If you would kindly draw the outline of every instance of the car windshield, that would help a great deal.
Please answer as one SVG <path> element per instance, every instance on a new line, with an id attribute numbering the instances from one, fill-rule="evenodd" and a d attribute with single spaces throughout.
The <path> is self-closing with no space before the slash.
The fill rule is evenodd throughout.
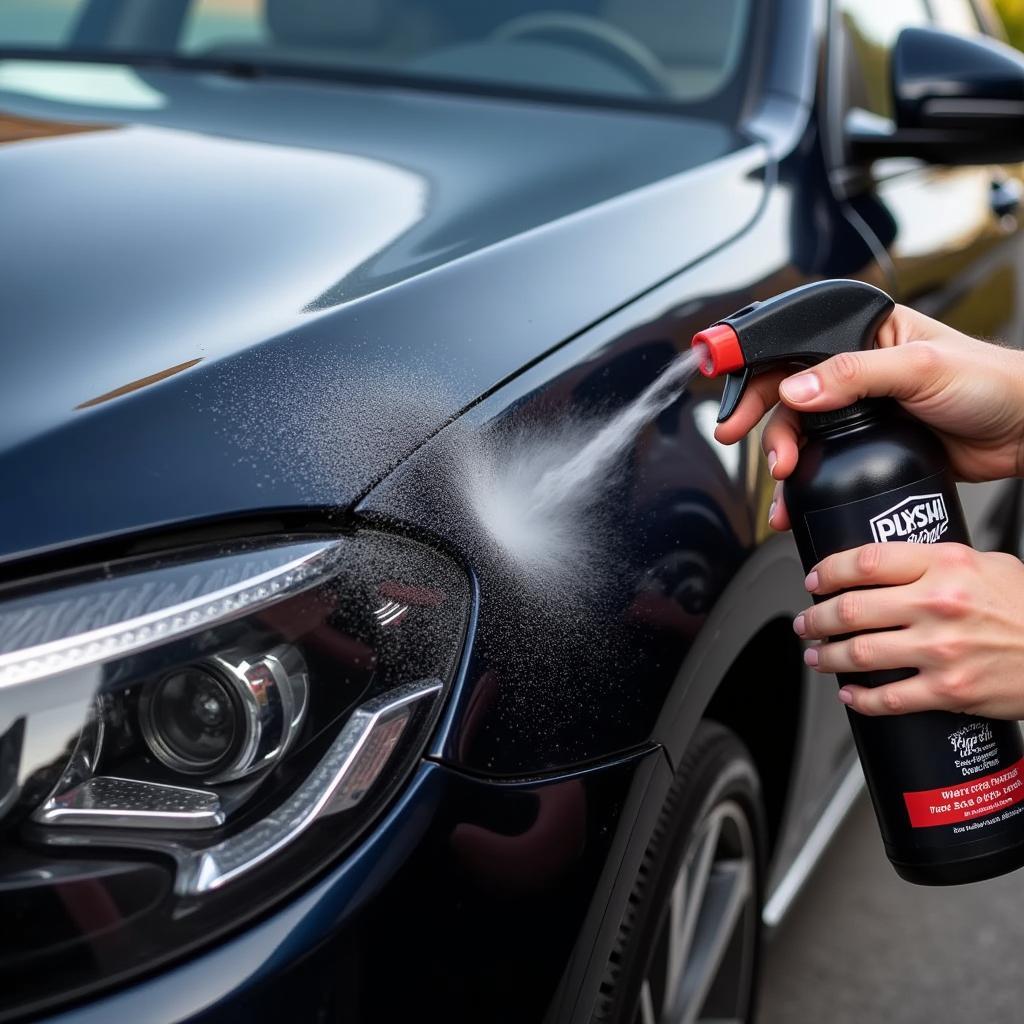
<path id="1" fill-rule="evenodd" d="M 305 70 L 371 80 L 378 77 L 458 86 L 539 91 L 588 97 L 690 104 L 708 101 L 725 90 L 741 66 L 752 0 L 547 0 L 469 0 L 0 0 L 0 56 L 31 53 L 133 62 L 156 57 L 253 71 Z"/>

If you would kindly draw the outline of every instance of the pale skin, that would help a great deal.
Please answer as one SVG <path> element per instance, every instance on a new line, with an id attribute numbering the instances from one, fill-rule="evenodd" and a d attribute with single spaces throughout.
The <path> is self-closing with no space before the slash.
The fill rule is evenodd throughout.
<path id="1" fill-rule="evenodd" d="M 874 688 L 847 685 L 839 690 L 839 700 L 864 715 L 886 715 L 936 709 L 1014 720 L 1024 719 L 1024 564 L 1013 555 L 977 551 L 955 543 L 923 544 L 871 544 L 824 558 L 807 576 L 806 589 L 824 600 L 795 616 L 794 629 L 808 644 L 805 662 L 823 674 L 902 668 L 918 669 L 914 677 Z M 874 350 L 840 355 L 798 374 L 776 372 L 755 377 L 735 413 L 715 430 L 718 440 L 731 444 L 747 434 L 771 408 L 761 441 L 777 487 L 768 520 L 776 530 L 791 526 L 780 485 L 796 466 L 800 445 L 797 412 L 833 410 L 865 397 L 892 397 L 935 431 L 944 444 L 954 473 L 961 480 L 974 482 L 1024 476 L 1024 353 L 973 339 L 903 306 L 899 306 L 878 331 Z M 828 637 L 879 629 L 834 643 Z"/>

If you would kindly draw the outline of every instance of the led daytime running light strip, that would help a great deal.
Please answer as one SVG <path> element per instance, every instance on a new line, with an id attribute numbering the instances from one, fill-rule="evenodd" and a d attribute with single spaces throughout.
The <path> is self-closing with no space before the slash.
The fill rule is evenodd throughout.
<path id="1" fill-rule="evenodd" d="M 337 546 L 330 544 L 280 566 L 227 587 L 165 609 L 112 625 L 0 656 L 0 689 L 100 663 L 130 654 L 207 627 L 241 612 L 247 613 L 313 585 L 324 573 L 332 561 L 328 556 Z"/>

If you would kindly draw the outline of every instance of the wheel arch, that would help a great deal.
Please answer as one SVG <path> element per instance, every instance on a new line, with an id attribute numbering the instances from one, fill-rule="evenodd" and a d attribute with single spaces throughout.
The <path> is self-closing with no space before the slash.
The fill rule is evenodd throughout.
<path id="1" fill-rule="evenodd" d="M 653 738 L 663 746 L 674 769 L 683 757 L 700 720 L 711 717 L 732 729 L 748 746 L 761 776 L 768 816 L 770 850 L 777 850 L 784 825 L 788 797 L 798 772 L 810 722 L 811 682 L 803 667 L 800 644 L 791 628 L 792 617 L 806 606 L 809 598 L 803 585 L 804 573 L 791 537 L 776 537 L 764 543 L 741 568 L 716 603 L 678 675 L 658 719 Z"/>
<path id="2" fill-rule="evenodd" d="M 791 626 L 790 618 L 779 617 L 765 624 L 738 653 L 721 684 L 715 691 L 703 717 L 715 720 L 730 728 L 745 744 L 759 772 L 767 820 L 769 852 L 777 848 L 797 759 L 805 708 L 805 695 L 801 686 L 789 685 L 788 681 L 802 679 L 802 652 Z M 783 685 L 757 685 L 759 675 L 767 665 L 773 666 L 772 681 Z"/>

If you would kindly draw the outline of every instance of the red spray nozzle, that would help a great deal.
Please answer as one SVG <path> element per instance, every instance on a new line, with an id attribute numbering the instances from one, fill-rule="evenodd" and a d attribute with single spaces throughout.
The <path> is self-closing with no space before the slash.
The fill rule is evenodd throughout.
<path id="1" fill-rule="evenodd" d="M 691 347 L 705 346 L 707 354 L 699 368 L 701 373 L 707 377 L 714 377 L 741 369 L 745 364 L 737 333 L 733 327 L 725 323 L 718 323 L 694 335 L 691 341 Z"/>
<path id="2" fill-rule="evenodd" d="M 894 307 L 893 300 L 882 291 L 863 282 L 851 280 L 825 280 L 811 283 L 747 306 L 694 336 L 692 345 L 705 345 L 709 354 L 701 372 L 708 377 L 724 375 L 726 379 L 718 418 L 720 423 L 735 411 L 754 373 L 773 366 L 809 366 L 840 352 L 871 348 L 878 328 Z"/>

